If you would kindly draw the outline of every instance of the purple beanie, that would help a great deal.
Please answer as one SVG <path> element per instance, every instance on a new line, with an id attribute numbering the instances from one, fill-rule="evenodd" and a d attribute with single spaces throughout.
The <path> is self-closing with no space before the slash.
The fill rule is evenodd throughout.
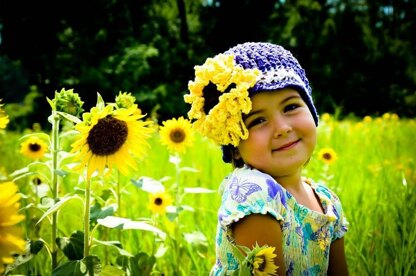
<path id="1" fill-rule="evenodd" d="M 289 51 L 278 45 L 267 43 L 260 43 L 249 42 L 237 45 L 224 52 L 224 54 L 231 54 L 235 56 L 235 63 L 246 69 L 253 69 L 258 68 L 261 72 L 261 77 L 253 87 L 249 89 L 250 95 L 262 91 L 269 91 L 291 87 L 295 88 L 298 91 L 310 110 L 316 125 L 318 125 L 318 115 L 312 99 L 312 91 L 304 70 L 300 65 L 297 59 Z"/>

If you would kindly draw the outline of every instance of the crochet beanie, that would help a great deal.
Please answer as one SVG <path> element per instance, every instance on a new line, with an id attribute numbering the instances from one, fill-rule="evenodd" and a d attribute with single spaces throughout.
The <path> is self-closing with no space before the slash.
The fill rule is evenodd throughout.
<path id="1" fill-rule="evenodd" d="M 193 126 L 203 135 L 210 138 L 222 147 L 224 153 L 223 158 L 225 162 L 233 161 L 231 152 L 241 141 L 248 138 L 249 132 L 243 121 L 243 114 L 249 114 L 252 107 L 250 97 L 260 91 L 272 91 L 289 87 L 297 90 L 309 109 L 316 125 L 318 125 L 318 116 L 311 95 L 311 88 L 304 71 L 297 60 L 289 51 L 278 45 L 261 42 L 257 43 L 247 42 L 233 47 L 223 53 L 207 59 L 203 65 L 195 66 L 195 79 L 188 83 L 189 94 L 184 96 L 185 102 L 191 104 L 191 108 L 187 115 L 193 122 Z"/>
<path id="2" fill-rule="evenodd" d="M 292 87 L 298 91 L 310 110 L 316 125 L 318 125 L 318 115 L 312 99 L 312 91 L 304 70 L 300 65 L 297 59 L 289 51 L 278 45 L 267 43 L 260 43 L 249 42 L 237 45 L 228 50 L 223 54 L 231 54 L 235 56 L 235 63 L 246 69 L 258 69 L 262 72 L 260 78 L 253 87 L 249 89 L 250 95 L 262 91 L 271 91 L 288 87 Z"/>

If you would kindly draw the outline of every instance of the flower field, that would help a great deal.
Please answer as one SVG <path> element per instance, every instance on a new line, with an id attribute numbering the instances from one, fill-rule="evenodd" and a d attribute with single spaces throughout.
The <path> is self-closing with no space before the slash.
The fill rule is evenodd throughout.
<path id="1" fill-rule="evenodd" d="M 232 169 L 231 165 L 222 162 L 221 148 L 193 131 L 190 122 L 183 118 L 176 118 L 157 124 L 146 117 L 127 94 L 120 94 L 114 103 L 110 104 L 99 98 L 94 108 L 84 112 L 80 109 L 61 110 L 58 93 L 51 103 L 50 130 L 46 131 L 37 127 L 18 133 L 7 130 L 7 114 L 0 114 L 0 273 L 25 275 L 208 275 L 215 261 L 215 236 L 218 208 L 221 198 L 217 191 L 222 180 Z M 387 113 L 379 117 L 352 118 L 340 120 L 329 114 L 321 114 L 318 132 L 318 141 L 313 157 L 303 171 L 305 176 L 324 183 L 336 192 L 341 200 L 349 225 L 345 240 L 347 261 L 351 275 L 413 275 L 416 270 L 416 217 L 413 212 L 416 205 L 416 120 L 403 118 Z"/>

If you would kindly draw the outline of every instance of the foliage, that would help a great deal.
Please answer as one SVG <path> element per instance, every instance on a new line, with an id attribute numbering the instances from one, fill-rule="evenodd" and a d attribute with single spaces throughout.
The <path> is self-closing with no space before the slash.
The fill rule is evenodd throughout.
<path id="1" fill-rule="evenodd" d="M 35 85 L 41 95 L 51 97 L 56 87 L 73 87 L 87 103 L 93 101 L 98 91 L 107 99 L 120 91 L 127 91 L 136 96 L 145 113 L 151 114 L 160 121 L 184 115 L 189 108 L 183 101 L 188 81 L 193 79 L 193 65 L 202 64 L 207 57 L 224 51 L 237 43 L 248 41 L 268 41 L 281 44 L 293 52 L 308 73 L 317 103 L 321 110 L 333 113 L 340 108 L 343 116 L 352 113 L 362 116 L 369 114 L 379 115 L 391 110 L 403 116 L 414 116 L 416 108 L 416 56 L 412 46 L 416 43 L 414 34 L 416 7 L 415 1 L 321 1 L 313 0 L 291 1 L 277 1 L 229 0 L 198 1 L 194 0 L 162 1 L 90 1 L 86 3 L 79 1 L 66 2 L 62 7 L 51 1 L 24 3 L 24 9 L 20 1 L 4 0 L 0 13 L 0 51 L 0 90 L 5 101 L 19 103 L 23 101 L 23 94 L 30 91 L 29 86 Z M 45 124 L 47 106 L 41 103 L 36 116 L 24 115 L 20 125 L 28 128 L 35 121 Z"/>

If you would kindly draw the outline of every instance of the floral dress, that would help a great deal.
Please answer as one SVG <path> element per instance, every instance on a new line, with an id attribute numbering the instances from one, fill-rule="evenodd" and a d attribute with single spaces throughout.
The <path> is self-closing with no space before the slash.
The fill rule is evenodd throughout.
<path id="1" fill-rule="evenodd" d="M 326 275 L 329 261 L 329 253 L 331 242 L 344 236 L 348 223 L 344 216 L 341 204 L 337 196 L 324 185 L 311 182 L 311 186 L 321 203 L 324 213 L 317 212 L 297 203 L 296 199 L 270 176 L 247 166 L 235 169 L 233 173 L 226 177 L 222 184 L 223 193 L 221 205 L 218 214 L 218 222 L 216 240 L 216 262 L 209 275 L 228 275 L 239 268 L 239 264 L 233 253 L 235 249 L 231 233 L 231 224 L 250 214 L 270 214 L 279 222 L 282 228 L 283 240 L 283 252 L 286 271 L 286 275 Z"/>

